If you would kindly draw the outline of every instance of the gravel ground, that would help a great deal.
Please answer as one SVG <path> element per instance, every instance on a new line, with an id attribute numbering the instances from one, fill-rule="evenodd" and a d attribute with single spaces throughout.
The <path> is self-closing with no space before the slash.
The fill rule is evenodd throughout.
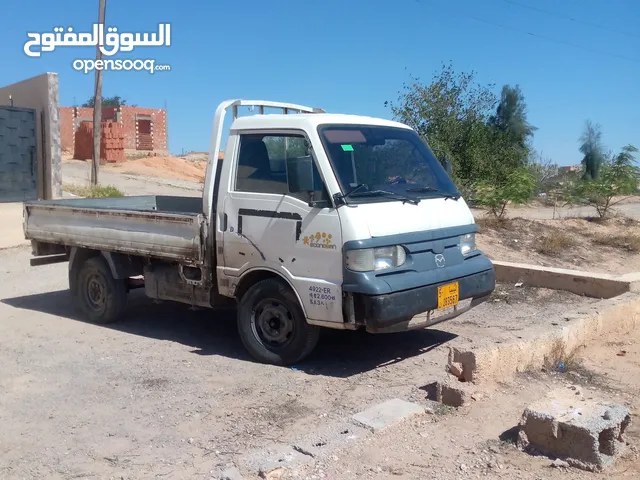
<path id="1" fill-rule="evenodd" d="M 588 304 L 591 300 L 564 293 L 525 288 L 501 287 L 492 301 L 436 329 L 401 334 L 373 336 L 357 332 L 324 331 L 319 347 L 309 360 L 291 369 L 253 363 L 247 356 L 236 333 L 233 312 L 191 311 L 187 306 L 151 303 L 140 291 L 132 293 L 126 317 L 116 324 L 102 327 L 85 323 L 78 317 L 67 290 L 66 263 L 30 268 L 28 247 L 0 250 L 0 478 L 210 478 L 245 453 L 277 443 L 290 443 L 305 435 L 344 421 L 354 413 L 389 398 L 400 398 L 428 405 L 423 387 L 443 373 L 449 347 L 457 342 L 502 341 L 528 325 L 552 321 L 567 310 Z M 427 443 L 445 452 L 457 443 L 451 435 L 432 436 L 429 429 L 448 425 L 445 416 L 412 425 L 394 441 Z M 355 448 L 353 457 L 340 455 L 329 478 L 355 478 L 336 466 L 344 464 L 364 477 L 396 474 L 367 470 L 371 465 L 366 445 Z M 404 478 L 422 478 L 421 467 L 403 468 Z M 390 453 L 411 452 L 400 443 L 388 446 Z M 372 448 L 384 449 L 384 435 L 374 436 Z M 494 438 L 492 429 L 485 431 L 486 438 Z M 491 427 L 494 431 L 503 427 L 495 422 Z M 429 465 L 439 465 L 436 456 Z"/>

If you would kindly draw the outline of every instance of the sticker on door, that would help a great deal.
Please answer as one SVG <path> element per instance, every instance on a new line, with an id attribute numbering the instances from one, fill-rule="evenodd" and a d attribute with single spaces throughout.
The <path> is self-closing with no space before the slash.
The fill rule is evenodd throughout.
<path id="1" fill-rule="evenodd" d="M 333 250 L 337 249 L 337 245 L 333 241 L 333 235 L 329 233 L 323 232 L 317 232 L 313 234 L 303 237 L 303 244 L 311 248 L 328 249 Z"/>

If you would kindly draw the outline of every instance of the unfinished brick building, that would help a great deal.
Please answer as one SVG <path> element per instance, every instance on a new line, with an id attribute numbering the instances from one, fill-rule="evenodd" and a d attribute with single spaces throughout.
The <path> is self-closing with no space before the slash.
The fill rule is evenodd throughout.
<path id="1" fill-rule="evenodd" d="M 168 145 L 167 114 L 165 110 L 144 108 L 129 106 L 121 106 L 117 107 L 102 107 L 102 121 L 107 123 L 114 122 L 121 126 L 123 141 L 123 156 L 128 157 L 133 157 L 151 155 L 168 155 Z M 88 132 L 87 123 L 91 123 L 93 118 L 93 108 L 79 107 L 60 107 L 61 146 L 63 151 L 74 154 L 74 158 L 82 159 L 85 154 L 81 152 L 76 152 L 76 145 L 84 144 L 86 140 L 75 138 L 78 133 L 84 136 Z"/>

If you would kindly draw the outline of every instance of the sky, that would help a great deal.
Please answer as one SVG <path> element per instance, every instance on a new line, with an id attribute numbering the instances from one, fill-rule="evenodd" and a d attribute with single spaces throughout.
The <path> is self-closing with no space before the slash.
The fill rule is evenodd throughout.
<path id="1" fill-rule="evenodd" d="M 141 107 L 168 109 L 169 150 L 176 155 L 184 151 L 208 151 L 214 112 L 218 103 L 231 97 L 281 101 L 319 107 L 331 113 L 346 113 L 393 118 L 384 101 L 396 101 L 403 84 L 412 75 L 426 82 L 449 61 L 457 71 L 475 71 L 478 83 L 491 84 L 498 95 L 502 84 L 519 84 L 527 101 L 530 123 L 537 127 L 534 142 L 535 149 L 561 166 L 580 163 L 579 138 L 587 118 L 602 126 L 604 145 L 615 152 L 628 143 L 640 147 L 640 6 L 639 0 L 292 0 L 181 0 L 106 0 L 106 26 L 116 26 L 119 32 L 157 32 L 159 23 L 171 23 L 171 46 L 141 47 L 111 58 L 155 59 L 156 64 L 170 64 L 170 72 L 104 72 L 103 96 L 119 96 Z M 10 19 L 0 30 L 0 87 L 47 71 L 59 74 L 60 102 L 62 106 L 80 105 L 93 95 L 94 73 L 85 74 L 72 69 L 73 60 L 95 58 L 93 47 L 60 47 L 37 58 L 28 57 L 23 50 L 29 32 L 52 32 L 54 27 L 72 27 L 77 32 L 89 32 L 98 18 L 98 0 L 31 0 L 3 5 L 3 16 Z"/>

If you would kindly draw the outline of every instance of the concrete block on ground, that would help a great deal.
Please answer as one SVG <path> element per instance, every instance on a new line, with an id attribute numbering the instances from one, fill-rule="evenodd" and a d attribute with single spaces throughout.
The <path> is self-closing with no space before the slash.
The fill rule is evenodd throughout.
<path id="1" fill-rule="evenodd" d="M 368 409 L 353 415 L 352 419 L 358 424 L 374 432 L 379 431 L 399 423 L 415 415 L 420 415 L 425 413 L 425 408 L 417 404 L 398 399 L 392 399 L 385 402 L 373 406 Z"/>
<path id="2" fill-rule="evenodd" d="M 631 290 L 630 282 L 613 275 L 587 272 L 525 264 L 497 261 L 493 261 L 497 281 L 513 283 L 522 282 L 528 286 L 570 291 L 575 294 L 604 299 L 615 297 Z"/>
<path id="3" fill-rule="evenodd" d="M 521 419 L 518 444 L 522 449 L 540 453 L 566 460 L 572 466 L 590 471 L 600 471 L 612 464 L 624 445 L 623 434 L 632 421 L 628 409 L 622 405 L 596 401 L 586 399 L 577 387 L 567 387 L 550 392 L 545 399 L 535 403 L 526 408 Z"/>
<path id="4" fill-rule="evenodd" d="M 481 338 L 471 346 L 464 348 L 450 347 L 448 364 L 461 363 L 463 370 L 462 378 L 467 383 L 472 382 L 477 385 L 488 384 L 498 381 L 506 381 L 520 372 L 540 369 L 555 353 L 560 346 L 566 353 L 570 353 L 581 347 L 598 341 L 606 335 L 614 333 L 622 336 L 640 326 L 640 295 L 636 293 L 626 293 L 618 297 L 604 300 L 565 314 L 561 325 L 541 328 L 533 327 L 519 333 L 518 338 L 499 344 L 483 342 Z"/>
<path id="5" fill-rule="evenodd" d="M 302 453 L 298 451 L 290 445 L 281 444 L 277 444 L 272 446 L 253 452 L 244 456 L 239 459 L 239 463 L 242 468 L 249 472 L 259 472 L 262 478 L 270 478 L 271 472 L 282 471 L 279 469 L 292 469 L 296 467 L 305 465 L 315 462 L 314 457 L 306 453 Z"/>
<path id="6" fill-rule="evenodd" d="M 463 364 L 459 362 L 452 362 L 448 364 L 448 372 L 452 375 L 459 379 L 464 378 L 463 375 Z"/>
<path id="7" fill-rule="evenodd" d="M 243 480 L 243 477 L 239 470 L 235 467 L 229 467 L 223 471 L 220 477 L 221 480 Z"/>
<path id="8" fill-rule="evenodd" d="M 366 437 L 371 435 L 371 431 L 367 428 L 354 424 L 350 419 L 346 419 L 337 423 L 331 423 L 311 429 L 306 433 L 291 443 L 292 447 L 299 452 L 311 455 L 316 459 L 321 459 L 329 457 L 336 451 L 346 451 L 351 448 L 358 442 Z"/>
<path id="9" fill-rule="evenodd" d="M 458 408 L 466 405 L 474 399 L 475 387 L 471 384 L 459 381 L 457 377 L 452 376 L 445 380 L 437 382 L 436 393 L 436 401 L 448 406 Z"/>

